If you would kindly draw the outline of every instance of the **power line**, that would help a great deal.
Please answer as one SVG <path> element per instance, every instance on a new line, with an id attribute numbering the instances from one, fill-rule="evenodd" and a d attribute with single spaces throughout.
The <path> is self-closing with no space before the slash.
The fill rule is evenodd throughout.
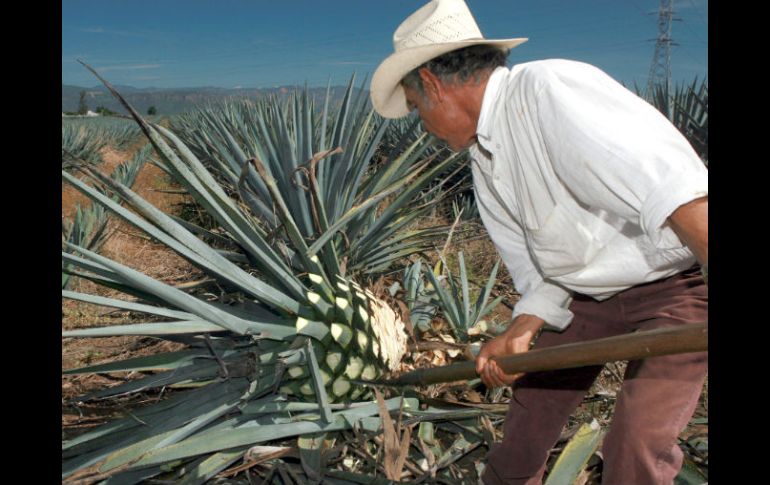
<path id="1" fill-rule="evenodd" d="M 706 17 L 701 13 L 700 9 L 693 0 L 689 0 L 690 3 L 704 22 L 704 23 L 708 24 L 708 21 Z"/>

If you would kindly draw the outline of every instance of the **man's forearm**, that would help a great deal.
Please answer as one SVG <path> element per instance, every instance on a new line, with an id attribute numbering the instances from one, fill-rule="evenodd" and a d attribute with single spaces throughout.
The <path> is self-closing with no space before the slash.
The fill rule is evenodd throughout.
<path id="1" fill-rule="evenodd" d="M 706 268 L 708 267 L 708 197 L 704 197 L 692 201 L 681 206 L 668 218 L 672 228 L 677 235 L 682 241 L 693 253 L 700 264 Z"/>

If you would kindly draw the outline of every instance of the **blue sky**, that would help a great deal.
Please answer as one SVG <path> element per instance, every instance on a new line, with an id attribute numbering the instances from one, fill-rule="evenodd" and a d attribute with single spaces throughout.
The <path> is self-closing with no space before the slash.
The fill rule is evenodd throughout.
<path id="1" fill-rule="evenodd" d="M 93 87 L 98 81 L 74 59 L 86 61 L 113 83 L 141 87 L 266 87 L 307 83 L 312 86 L 325 86 L 330 77 L 333 84 L 344 84 L 354 71 L 360 76 L 373 73 L 380 61 L 392 53 L 392 33 L 400 22 L 428 0 L 151 0 L 62 0 L 62 83 Z M 510 64 L 545 58 L 567 58 L 593 63 L 627 85 L 646 83 L 657 34 L 657 10 L 660 0 L 466 0 L 486 38 L 529 37 L 529 41 L 514 49 L 509 57 Z M 708 0 L 674 0 L 675 14 L 672 36 L 678 46 L 672 48 L 672 77 L 677 83 L 708 75 Z"/>

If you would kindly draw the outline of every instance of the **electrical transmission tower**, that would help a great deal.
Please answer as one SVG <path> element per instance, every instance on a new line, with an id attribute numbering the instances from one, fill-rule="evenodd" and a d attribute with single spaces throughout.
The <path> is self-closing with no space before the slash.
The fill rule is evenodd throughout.
<path id="1" fill-rule="evenodd" d="M 660 5 L 658 15 L 658 36 L 656 40 L 655 50 L 650 69 L 647 86 L 647 95 L 652 97 L 654 85 L 664 85 L 669 95 L 671 94 L 671 68 L 670 64 L 671 56 L 671 46 L 676 44 L 672 41 L 671 32 L 672 20 L 681 20 L 673 18 L 673 0 L 660 0 Z"/>

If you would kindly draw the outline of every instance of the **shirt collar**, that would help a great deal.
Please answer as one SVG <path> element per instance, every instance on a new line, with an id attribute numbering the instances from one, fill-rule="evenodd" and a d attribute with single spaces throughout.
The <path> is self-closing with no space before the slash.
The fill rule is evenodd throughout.
<path id="1" fill-rule="evenodd" d="M 476 132 L 479 142 L 483 144 L 484 141 L 489 141 L 491 134 L 491 117 L 494 106 L 494 102 L 499 92 L 504 77 L 510 72 L 508 68 L 500 66 L 496 68 L 489 77 L 484 93 Z"/>

